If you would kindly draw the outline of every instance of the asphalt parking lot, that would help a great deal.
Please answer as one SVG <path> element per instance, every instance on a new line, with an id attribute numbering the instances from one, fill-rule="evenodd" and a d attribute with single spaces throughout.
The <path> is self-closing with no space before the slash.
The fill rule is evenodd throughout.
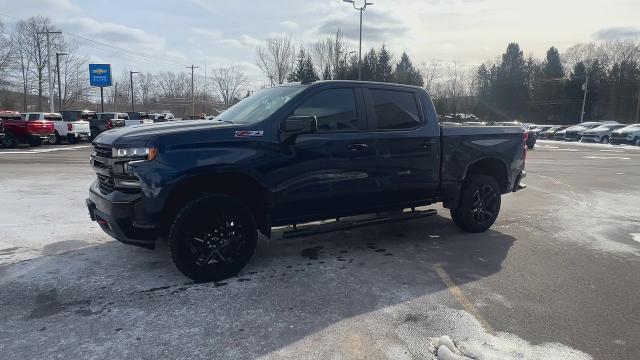
<path id="1" fill-rule="evenodd" d="M 89 220 L 83 201 L 94 176 L 88 165 L 88 144 L 0 151 L 0 353 L 3 359 L 96 358 L 251 358 L 414 359 L 433 358 L 430 339 L 447 334 L 460 346 L 502 351 L 517 358 L 598 359 L 638 359 L 640 346 L 640 147 L 541 141 L 527 157 L 527 190 L 504 197 L 502 211 L 495 228 L 484 234 L 464 234 L 450 222 L 448 212 L 437 206 L 438 216 L 293 239 L 283 239 L 279 229 L 271 240 L 261 238 L 256 255 L 239 276 L 220 283 L 193 284 L 175 269 L 163 248 L 151 251 L 118 244 Z"/>

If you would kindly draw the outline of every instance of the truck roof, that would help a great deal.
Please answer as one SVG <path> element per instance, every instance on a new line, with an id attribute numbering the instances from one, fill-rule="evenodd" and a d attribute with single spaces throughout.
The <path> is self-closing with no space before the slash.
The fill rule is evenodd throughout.
<path id="1" fill-rule="evenodd" d="M 319 80 L 319 81 L 307 83 L 299 83 L 301 82 L 292 83 L 277 85 L 278 87 L 282 86 L 286 86 L 307 85 L 309 86 L 325 84 L 348 84 L 367 85 L 371 85 L 391 87 L 400 87 L 409 88 L 415 90 L 425 90 L 422 88 L 417 86 L 402 84 L 393 83 L 373 82 L 369 81 L 349 80 Z"/>

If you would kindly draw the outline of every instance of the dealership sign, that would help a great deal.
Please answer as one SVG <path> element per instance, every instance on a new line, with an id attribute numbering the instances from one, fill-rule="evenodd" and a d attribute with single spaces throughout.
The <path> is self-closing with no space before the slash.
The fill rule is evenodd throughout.
<path id="1" fill-rule="evenodd" d="M 107 87 L 112 85 L 112 80 L 110 64 L 89 64 L 90 80 L 90 85 L 98 87 Z"/>

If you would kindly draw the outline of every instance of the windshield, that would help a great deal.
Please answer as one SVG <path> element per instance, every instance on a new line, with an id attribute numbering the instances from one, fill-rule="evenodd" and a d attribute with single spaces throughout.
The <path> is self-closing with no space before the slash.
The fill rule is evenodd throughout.
<path id="1" fill-rule="evenodd" d="M 296 95 L 307 87 L 304 85 L 296 85 L 292 86 L 282 86 L 265 89 L 247 98 L 228 109 L 214 119 L 215 120 L 241 124 L 252 124 L 263 120 L 273 114 Z"/>

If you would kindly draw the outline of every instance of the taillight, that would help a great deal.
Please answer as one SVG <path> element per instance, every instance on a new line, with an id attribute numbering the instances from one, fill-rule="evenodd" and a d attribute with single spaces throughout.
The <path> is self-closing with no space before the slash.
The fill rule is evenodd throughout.
<path id="1" fill-rule="evenodd" d="M 107 125 L 107 129 L 112 129 L 113 127 L 113 125 L 112 120 L 107 120 L 106 127 Z"/>
<path id="2" fill-rule="evenodd" d="M 73 129 L 73 127 L 71 123 L 68 123 L 67 125 L 68 131 L 72 131 Z"/>

